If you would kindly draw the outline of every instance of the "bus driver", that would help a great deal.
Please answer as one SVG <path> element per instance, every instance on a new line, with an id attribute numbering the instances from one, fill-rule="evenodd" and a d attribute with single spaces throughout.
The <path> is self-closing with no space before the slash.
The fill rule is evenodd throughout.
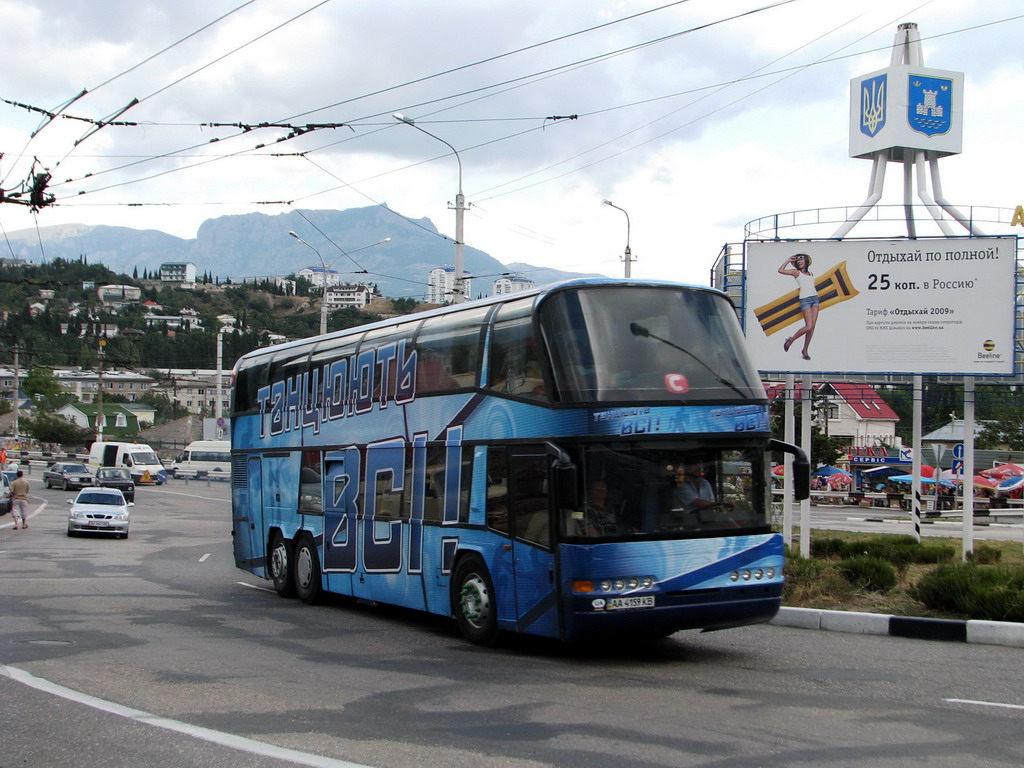
<path id="1" fill-rule="evenodd" d="M 704 477 L 703 464 L 699 456 L 690 456 L 684 458 L 681 467 L 667 467 L 673 475 L 675 483 L 672 494 L 672 509 L 687 512 L 709 512 L 713 510 L 731 510 L 734 505 L 729 502 L 718 502 L 712 484 Z"/>

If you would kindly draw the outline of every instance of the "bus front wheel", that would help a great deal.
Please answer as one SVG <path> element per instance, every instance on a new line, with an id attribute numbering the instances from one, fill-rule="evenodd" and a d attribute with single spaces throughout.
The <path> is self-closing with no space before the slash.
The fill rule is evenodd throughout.
<path id="1" fill-rule="evenodd" d="M 292 569 L 292 559 L 293 547 L 291 543 L 282 537 L 279 533 L 275 533 L 272 538 L 270 546 L 269 571 L 276 591 L 282 597 L 289 598 L 295 596 L 295 584 Z"/>
<path id="2" fill-rule="evenodd" d="M 459 562 L 454 575 L 453 588 L 453 605 L 455 617 L 460 631 L 465 638 L 474 644 L 491 645 L 498 635 L 497 618 L 497 608 L 492 581 L 486 567 L 480 558 L 475 556 L 468 556 Z"/>
<path id="3" fill-rule="evenodd" d="M 314 540 L 307 533 L 299 538 L 294 554 L 295 568 L 294 579 L 296 593 L 301 600 L 308 604 L 315 604 L 319 602 L 322 596 L 322 586 L 321 571 L 317 549 Z"/>

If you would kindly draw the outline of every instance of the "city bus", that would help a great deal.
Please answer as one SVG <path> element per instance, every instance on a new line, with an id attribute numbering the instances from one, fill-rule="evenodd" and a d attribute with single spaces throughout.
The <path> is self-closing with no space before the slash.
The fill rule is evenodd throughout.
<path id="1" fill-rule="evenodd" d="M 452 617 L 468 641 L 490 645 L 503 630 L 571 641 L 602 635 L 664 636 L 682 629 L 714 630 L 768 621 L 778 612 L 783 584 L 783 541 L 771 526 L 769 472 L 771 451 L 794 454 L 796 498 L 807 497 L 808 463 L 800 448 L 770 438 L 766 393 L 747 356 L 734 308 L 724 294 L 709 288 L 654 281 L 582 279 L 405 316 L 250 352 L 235 364 L 231 419 L 233 549 L 236 566 L 271 581 L 279 595 L 316 603 L 328 592 Z"/>

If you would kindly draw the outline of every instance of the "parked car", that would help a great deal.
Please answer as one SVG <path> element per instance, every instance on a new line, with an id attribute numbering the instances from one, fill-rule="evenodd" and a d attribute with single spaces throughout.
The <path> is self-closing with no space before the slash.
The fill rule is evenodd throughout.
<path id="1" fill-rule="evenodd" d="M 94 484 L 93 475 L 83 464 L 58 462 L 53 464 L 43 472 L 43 483 L 46 488 L 59 487 L 64 490 L 75 489 L 80 489 Z"/>
<path id="2" fill-rule="evenodd" d="M 97 488 L 81 489 L 75 499 L 68 501 L 69 509 L 67 535 L 72 536 L 82 532 L 109 533 L 122 538 L 128 538 L 130 518 L 129 508 L 135 504 L 126 501 L 121 491 L 115 488 Z"/>
<path id="3" fill-rule="evenodd" d="M 6 474 L 0 472 L 0 515 L 5 515 L 11 512 L 13 501 L 10 486 L 10 480 Z"/>
<path id="4" fill-rule="evenodd" d="M 130 471 L 126 468 L 122 467 L 99 467 L 96 472 L 95 484 L 100 487 L 105 487 L 116 488 L 120 490 L 128 502 L 134 502 L 135 498 L 135 484 L 132 479 Z"/>

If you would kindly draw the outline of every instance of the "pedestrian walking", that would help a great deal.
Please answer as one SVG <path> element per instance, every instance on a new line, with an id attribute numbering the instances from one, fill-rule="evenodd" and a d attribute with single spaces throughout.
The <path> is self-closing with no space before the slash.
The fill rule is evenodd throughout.
<path id="1" fill-rule="evenodd" d="M 23 529 L 28 527 L 27 519 L 28 509 L 28 499 L 30 487 L 29 483 L 23 476 L 24 472 L 18 469 L 15 480 L 11 483 L 12 503 L 12 516 L 14 523 L 14 529 L 17 530 L 19 526 L 19 520 Z"/>

